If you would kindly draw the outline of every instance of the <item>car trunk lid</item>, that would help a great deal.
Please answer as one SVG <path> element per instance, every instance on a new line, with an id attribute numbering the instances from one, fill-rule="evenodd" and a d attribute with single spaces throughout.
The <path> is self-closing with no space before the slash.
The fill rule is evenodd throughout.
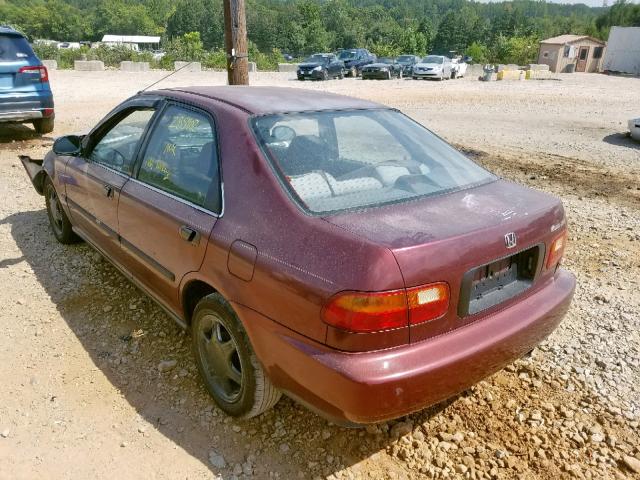
<path id="1" fill-rule="evenodd" d="M 555 197 L 502 180 L 480 186 L 453 193 L 354 212 L 348 212 L 325 217 L 325 220 L 371 241 L 384 245 L 392 251 L 403 275 L 406 288 L 441 281 L 449 283 L 451 295 L 449 311 L 443 319 L 412 327 L 412 342 L 459 327 L 508 302 L 549 275 L 542 267 L 546 249 L 564 226 L 564 212 L 561 202 Z M 515 281 L 525 282 L 509 287 L 513 290 L 486 299 L 499 285 L 493 283 L 497 280 L 506 284 Z M 485 297 L 481 302 L 471 305 L 474 292 Z M 525 263 L 536 271 L 526 279 Z M 506 235 L 515 237 L 515 245 L 507 245 Z"/>

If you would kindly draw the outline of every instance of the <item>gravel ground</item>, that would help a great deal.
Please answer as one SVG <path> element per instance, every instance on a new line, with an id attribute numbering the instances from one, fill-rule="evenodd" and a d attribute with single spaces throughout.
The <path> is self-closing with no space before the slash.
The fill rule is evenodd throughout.
<path id="1" fill-rule="evenodd" d="M 482 83 L 469 79 L 443 82 L 342 80 L 302 84 L 283 74 L 253 74 L 252 83 L 322 89 L 373 99 L 403 110 L 502 176 L 562 197 L 569 217 L 570 239 L 565 265 L 579 277 L 574 304 L 560 328 L 527 359 L 522 359 L 450 401 L 399 420 L 356 431 L 335 426 L 285 398 L 269 413 L 249 421 L 233 421 L 215 408 L 197 378 L 186 336 L 150 301 L 87 245 L 65 247 L 56 243 L 48 227 L 43 200 L 33 190 L 16 156 L 21 153 L 40 157 L 51 146 L 52 137 L 37 138 L 26 126 L 3 127 L 0 136 L 0 299 L 3 334 L 0 339 L 0 479 L 67 478 L 282 478 L 476 478 L 640 478 L 640 146 L 622 135 L 627 119 L 637 115 L 640 79 L 575 74 L 544 81 Z M 162 72 L 132 73 L 51 72 L 57 104 L 57 135 L 86 129 L 123 99 L 162 76 Z M 178 73 L 161 85 L 223 84 L 224 73 Z"/>

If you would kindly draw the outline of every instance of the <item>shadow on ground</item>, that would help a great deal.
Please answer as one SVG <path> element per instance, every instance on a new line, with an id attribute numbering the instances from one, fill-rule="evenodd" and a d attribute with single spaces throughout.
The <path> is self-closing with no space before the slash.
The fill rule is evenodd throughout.
<path id="1" fill-rule="evenodd" d="M 612 134 L 603 138 L 603 142 L 613 145 L 625 147 L 640 150 L 640 142 L 632 139 L 628 133 L 618 133 Z"/>
<path id="2" fill-rule="evenodd" d="M 45 138 L 38 134 L 34 129 L 22 124 L 8 124 L 1 124 L 0 133 L 0 144 L 4 144 L 11 143 L 15 141 L 20 141 L 31 140 L 41 138 Z"/>
<path id="3" fill-rule="evenodd" d="M 278 472 L 281 479 L 326 476 L 359 463 L 389 446 L 392 441 L 386 424 L 371 431 L 344 428 L 331 424 L 285 397 L 270 411 L 255 419 L 233 421 L 216 408 L 200 382 L 191 356 L 188 336 L 142 293 L 86 244 L 63 246 L 56 242 L 49 228 L 46 212 L 42 210 L 14 214 L 0 221 L 10 226 L 11 234 L 21 252 L 20 256 L 1 261 L 0 268 L 26 261 L 66 322 L 98 367 L 141 417 L 183 450 L 199 460 L 213 472 L 228 475 L 239 464 L 246 463 L 248 454 L 255 456 L 253 476 L 266 479 L 270 472 Z M 410 416 L 412 423 L 424 422 L 448 406 L 451 401 Z M 225 469 L 214 468 L 208 459 L 212 448 L 224 456 L 228 465 Z M 177 360 L 177 367 L 167 374 L 159 374 L 157 366 L 159 362 L 168 359 Z M 401 469 L 396 463 L 384 468 L 376 461 L 376 468 Z M 381 469 L 380 476 L 388 476 Z"/>

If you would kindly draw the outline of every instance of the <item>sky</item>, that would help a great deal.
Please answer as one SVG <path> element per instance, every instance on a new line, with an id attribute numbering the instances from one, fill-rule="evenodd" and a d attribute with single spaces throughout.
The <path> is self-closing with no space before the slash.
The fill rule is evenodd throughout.
<path id="1" fill-rule="evenodd" d="M 577 4 L 582 3 L 588 6 L 593 7 L 599 7 L 603 6 L 603 0 L 547 0 L 548 2 L 553 3 Z M 502 0 L 476 0 L 481 2 L 486 3 L 493 1 L 504 1 Z M 628 0 L 628 3 L 640 3 L 640 0 Z M 616 0 L 608 0 L 610 7 Z"/>

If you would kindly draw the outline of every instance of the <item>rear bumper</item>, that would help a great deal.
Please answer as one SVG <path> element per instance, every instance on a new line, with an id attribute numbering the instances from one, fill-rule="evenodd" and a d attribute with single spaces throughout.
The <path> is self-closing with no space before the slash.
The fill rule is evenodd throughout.
<path id="1" fill-rule="evenodd" d="M 307 79 L 318 80 L 323 79 L 324 73 L 323 69 L 319 71 L 303 72 L 297 72 L 297 76 L 298 80 L 303 80 Z"/>
<path id="2" fill-rule="evenodd" d="M 575 287 L 575 277 L 567 271 L 559 270 L 556 275 L 535 293 L 506 308 L 467 326 L 422 342 L 382 351 L 363 353 L 348 353 L 337 351 L 298 335 L 252 310 L 238 305 L 234 305 L 248 332 L 257 354 L 275 385 L 319 413 L 335 421 L 345 423 L 372 423 L 396 418 L 442 401 L 459 393 L 530 351 L 556 328 L 569 307 Z"/>
<path id="3" fill-rule="evenodd" d="M 388 77 L 388 72 L 386 71 L 380 71 L 370 72 L 362 71 L 361 75 L 363 79 L 387 79 Z"/>
<path id="4" fill-rule="evenodd" d="M 52 117 L 54 105 L 53 97 L 50 91 L 43 91 L 35 93 L 31 92 L 26 93 L 18 92 L 0 93 L 0 122 L 17 122 L 30 121 L 47 117 Z"/>

